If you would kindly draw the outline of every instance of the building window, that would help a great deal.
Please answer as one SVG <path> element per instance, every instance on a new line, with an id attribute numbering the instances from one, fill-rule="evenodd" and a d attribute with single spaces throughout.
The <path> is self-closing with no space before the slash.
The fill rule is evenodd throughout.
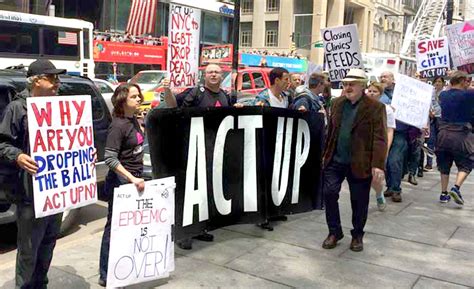
<path id="1" fill-rule="evenodd" d="M 243 0 L 242 3 L 241 10 L 242 14 L 246 14 L 253 13 L 253 0 Z"/>
<path id="2" fill-rule="evenodd" d="M 277 47 L 278 45 L 278 21 L 267 21 L 265 24 L 265 46 L 270 47 Z"/>
<path id="3" fill-rule="evenodd" d="M 294 36 L 293 40 L 298 48 L 309 49 L 311 48 L 312 30 L 312 23 L 313 19 L 312 15 L 295 15 L 295 19 L 294 17 L 295 23 Z"/>
<path id="4" fill-rule="evenodd" d="M 294 14 L 312 14 L 313 12 L 313 0 L 294 0 L 293 4 L 294 10 Z"/>
<path id="5" fill-rule="evenodd" d="M 266 7 L 266 11 L 269 12 L 277 12 L 279 11 L 279 7 L 280 1 L 278 0 L 267 0 L 266 3 L 267 3 Z"/>
<path id="6" fill-rule="evenodd" d="M 241 47 L 251 47 L 252 45 L 252 22 L 241 22 L 240 25 L 240 43 Z"/>

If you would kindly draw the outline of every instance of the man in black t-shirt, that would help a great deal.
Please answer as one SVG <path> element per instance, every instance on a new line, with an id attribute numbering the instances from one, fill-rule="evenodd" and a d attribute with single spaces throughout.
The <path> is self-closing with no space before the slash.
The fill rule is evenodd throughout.
<path id="1" fill-rule="evenodd" d="M 188 89 L 178 95 L 174 96 L 170 89 L 169 84 L 170 83 L 169 79 L 163 79 L 162 85 L 165 89 L 165 96 L 164 98 L 167 106 L 171 108 L 176 107 L 221 107 L 234 105 L 234 102 L 226 92 L 220 88 L 222 81 L 222 70 L 218 64 L 208 64 L 205 70 L 204 81 L 204 85 L 199 85 L 193 88 Z"/>

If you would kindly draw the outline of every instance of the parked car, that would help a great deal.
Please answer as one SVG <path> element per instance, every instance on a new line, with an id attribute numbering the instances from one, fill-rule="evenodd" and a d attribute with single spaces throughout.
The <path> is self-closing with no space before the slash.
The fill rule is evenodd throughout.
<path id="1" fill-rule="evenodd" d="M 65 75 L 60 75 L 61 84 L 58 93 L 60 95 L 91 95 L 92 103 L 92 110 L 94 134 L 94 140 L 97 151 L 96 175 L 99 186 L 104 182 L 108 169 L 104 162 L 104 154 L 108 128 L 111 121 L 111 116 L 105 101 L 97 88 L 90 79 L 82 77 Z M 26 72 L 17 70 L 0 70 L 0 121 L 3 117 L 4 111 L 9 102 L 13 99 L 15 95 L 25 89 L 26 85 Z M 7 198 L 8 193 L 0 185 L 0 225 L 15 222 L 16 220 L 16 208 Z M 78 211 L 76 210 L 66 211 L 63 215 L 63 222 L 61 232 L 66 231 L 73 223 Z"/>
<path id="2" fill-rule="evenodd" d="M 108 108 L 111 113 L 113 109 L 113 106 L 111 101 L 111 98 L 115 90 L 118 86 L 111 83 L 105 80 L 101 79 L 93 79 L 94 83 L 99 90 L 106 103 Z"/>

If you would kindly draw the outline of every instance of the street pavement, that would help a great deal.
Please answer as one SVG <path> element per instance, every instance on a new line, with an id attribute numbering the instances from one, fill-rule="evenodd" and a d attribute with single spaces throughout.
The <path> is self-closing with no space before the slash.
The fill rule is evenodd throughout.
<path id="1" fill-rule="evenodd" d="M 349 251 L 351 222 L 351 213 L 348 186 L 344 184 L 340 200 L 340 208 L 345 237 L 335 249 L 325 250 L 320 246 L 327 235 L 324 211 L 316 211 L 289 216 L 288 222 L 279 222 L 273 232 L 264 231 L 254 225 L 235 225 L 214 231 L 215 241 L 211 243 L 195 241 L 193 250 L 185 251 L 176 247 L 176 269 L 169 278 L 147 284 L 135 285 L 128 288 L 365 288 L 474 288 L 474 176 L 469 176 L 462 189 L 466 204 L 461 209 L 452 202 L 444 205 L 438 202 L 440 189 L 438 172 L 432 172 L 419 179 L 418 187 L 403 182 L 403 203 L 394 203 L 389 200 L 385 212 L 379 212 L 372 194 L 364 242 L 364 252 Z M 103 225 L 105 221 L 103 217 L 94 221 L 95 227 L 76 239 L 65 242 L 58 241 L 49 276 L 51 288 L 102 288 L 97 285 L 99 253 Z M 14 288 L 15 251 L 10 251 L 6 257 L 0 255 L 0 287 L 5 288 Z M 450 186 L 455 178 L 452 174 Z"/>

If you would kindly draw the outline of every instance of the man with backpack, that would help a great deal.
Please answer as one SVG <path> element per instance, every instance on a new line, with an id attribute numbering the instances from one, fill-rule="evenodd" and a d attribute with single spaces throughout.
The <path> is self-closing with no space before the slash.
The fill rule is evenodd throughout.
<path id="1" fill-rule="evenodd" d="M 220 87 L 223 79 L 222 76 L 222 70 L 218 64 L 210 64 L 205 68 L 204 77 L 204 84 L 201 84 L 193 88 L 188 89 L 178 95 L 174 96 L 169 86 L 169 79 L 164 79 L 162 84 L 165 89 L 165 101 L 168 107 L 172 108 L 175 107 L 200 107 L 204 108 L 209 107 L 224 107 L 233 105 L 235 101 L 231 99 L 229 95 Z"/>
<path id="2" fill-rule="evenodd" d="M 307 86 L 300 86 L 295 89 L 295 97 L 291 106 L 293 108 L 301 111 L 324 112 L 323 104 L 320 98 L 320 95 L 323 91 L 325 87 L 325 79 L 324 75 L 317 73 L 312 73 L 309 79 Z"/>

